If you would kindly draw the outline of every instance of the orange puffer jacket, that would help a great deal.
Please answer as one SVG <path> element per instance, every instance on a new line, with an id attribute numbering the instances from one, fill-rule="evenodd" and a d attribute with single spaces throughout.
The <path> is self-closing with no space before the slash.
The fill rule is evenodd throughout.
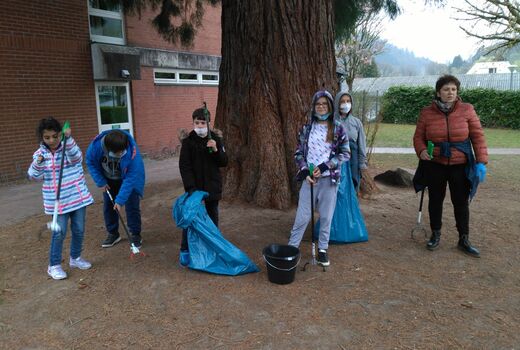
<path id="1" fill-rule="evenodd" d="M 488 155 L 487 146 L 482 127 L 479 119 L 472 105 L 468 103 L 464 103 L 459 99 L 455 104 L 451 112 L 447 115 L 441 111 L 434 102 L 428 107 L 422 109 L 416 128 L 413 140 L 416 153 L 419 156 L 421 152 L 427 148 L 427 140 L 431 141 L 435 143 L 446 142 L 461 142 L 470 137 L 477 162 L 487 164 L 488 160 Z M 435 146 L 433 154 L 433 161 L 446 165 L 465 164 L 467 161 L 465 154 L 456 149 L 451 146 L 451 158 L 448 158 L 440 156 L 440 147 Z"/>

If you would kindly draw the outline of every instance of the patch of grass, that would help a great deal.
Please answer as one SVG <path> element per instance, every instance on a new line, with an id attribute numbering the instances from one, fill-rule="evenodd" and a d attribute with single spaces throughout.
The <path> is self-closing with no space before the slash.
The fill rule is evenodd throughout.
<path id="1" fill-rule="evenodd" d="M 370 167 L 375 166 L 375 167 L 387 170 L 394 169 L 400 167 L 412 169 L 416 169 L 418 162 L 418 157 L 414 154 L 372 154 L 370 160 Z"/>
<path id="2" fill-rule="evenodd" d="M 520 155 L 489 155 L 489 162 L 487 166 L 487 178 L 490 182 L 504 185 L 514 190 L 520 190 Z"/>
<path id="3" fill-rule="evenodd" d="M 489 163 L 487 166 L 487 176 L 486 181 L 493 185 L 502 186 L 516 190 L 520 189 L 520 155 L 489 155 Z M 418 163 L 418 158 L 413 154 L 372 154 L 370 162 L 370 165 L 378 168 L 387 170 L 399 167 L 415 169 Z"/>
<path id="4" fill-rule="evenodd" d="M 377 132 L 375 142 L 375 147 L 413 147 L 412 141 L 413 135 L 415 131 L 415 125 L 393 124 L 389 124 L 381 123 Z"/>
<path id="5" fill-rule="evenodd" d="M 381 123 L 376 136 L 375 147 L 413 147 L 412 140 L 415 129 L 415 125 L 389 124 Z M 520 148 L 520 130 L 502 129 L 495 129 L 485 128 L 484 131 L 489 148 Z"/>
<path id="6" fill-rule="evenodd" d="M 489 148 L 520 148 L 520 130 L 504 129 L 491 129 L 485 128 L 484 131 Z"/>

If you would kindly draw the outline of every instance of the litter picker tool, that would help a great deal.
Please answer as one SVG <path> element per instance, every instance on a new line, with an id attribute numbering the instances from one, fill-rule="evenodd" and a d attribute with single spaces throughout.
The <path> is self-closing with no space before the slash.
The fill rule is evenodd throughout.
<path id="1" fill-rule="evenodd" d="M 312 245 L 311 260 L 307 262 L 306 262 L 302 269 L 302 272 L 306 270 L 307 265 L 317 265 L 316 256 L 316 248 L 315 237 L 314 230 L 315 232 L 314 209 L 314 188 L 313 190 L 314 184 L 310 182 L 311 205 L 311 247 Z M 313 174 L 314 170 L 314 164 L 310 163 L 309 166 L 310 177 L 314 180 Z M 323 267 L 323 271 L 325 272 L 327 268 Z"/>
<path id="2" fill-rule="evenodd" d="M 424 197 L 425 187 L 423 187 L 421 191 L 420 203 L 419 208 L 416 225 L 415 226 L 411 231 L 411 238 L 415 240 L 415 235 L 418 233 L 423 232 L 425 238 L 427 238 L 427 230 L 423 227 L 421 222 L 422 218 L 422 212 Z M 428 140 L 427 148 L 427 152 L 431 160 L 432 157 L 433 159 L 433 150 L 434 146 L 433 142 L 429 141 Z"/>
<path id="3" fill-rule="evenodd" d="M 57 192 L 55 201 L 52 221 L 47 223 L 47 228 L 54 232 L 58 233 L 61 232 L 61 227 L 58 225 L 57 220 L 59 208 L 59 203 L 61 191 L 61 186 L 63 175 L 63 170 L 65 157 L 66 145 L 67 138 L 65 135 L 65 130 L 69 129 L 70 125 L 68 121 L 66 121 L 63 126 L 62 131 L 62 150 L 60 163 Z"/>
<path id="4" fill-rule="evenodd" d="M 204 115 L 208 131 L 207 132 L 208 140 L 212 140 L 212 137 L 210 128 L 209 111 L 208 111 L 206 102 L 203 102 L 204 110 Z M 213 153 L 213 149 L 211 148 L 208 149 L 209 153 Z"/>
<path id="5" fill-rule="evenodd" d="M 115 202 L 109 190 L 107 189 L 106 188 L 106 192 L 110 199 L 112 203 L 120 221 L 123 226 L 125 232 L 130 243 L 130 248 L 131 252 L 130 256 L 131 260 L 135 255 L 145 256 L 144 252 L 140 251 L 140 250 L 133 242 L 131 236 L 125 223 L 119 211 L 115 206 Z"/>
<path id="6" fill-rule="evenodd" d="M 425 189 L 423 188 L 421 191 L 421 195 L 419 209 L 417 220 L 415 227 L 412 229 L 411 234 L 411 238 L 415 240 L 415 235 L 421 232 L 425 233 L 424 234 L 424 237 L 427 238 L 427 230 L 423 227 L 421 222 L 422 216 L 422 210 L 423 206 L 424 194 Z"/>

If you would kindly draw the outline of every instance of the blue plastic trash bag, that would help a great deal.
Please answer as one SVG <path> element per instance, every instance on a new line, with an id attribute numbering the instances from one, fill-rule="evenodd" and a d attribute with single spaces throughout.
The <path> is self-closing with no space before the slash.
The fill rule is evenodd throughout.
<path id="1" fill-rule="evenodd" d="M 189 262 L 188 267 L 194 269 L 216 274 L 229 275 L 237 275 L 261 271 L 258 267 L 240 250 L 225 239 L 208 215 L 205 206 L 202 201 L 208 194 L 202 191 L 194 191 L 190 197 L 187 192 L 179 197 L 175 202 L 173 210 L 173 217 L 178 227 L 187 229 L 187 233 L 189 248 Z"/>
<path id="2" fill-rule="evenodd" d="M 365 223 L 362 214 L 360 210 L 356 191 L 353 184 L 351 174 L 351 170 L 349 162 L 343 162 L 341 170 L 341 181 L 338 189 L 336 205 L 332 220 L 330 234 L 330 238 L 329 242 L 333 244 L 350 243 L 363 242 L 368 240 L 368 235 Z M 315 239 L 318 240 L 319 228 L 319 220 L 315 226 Z"/>

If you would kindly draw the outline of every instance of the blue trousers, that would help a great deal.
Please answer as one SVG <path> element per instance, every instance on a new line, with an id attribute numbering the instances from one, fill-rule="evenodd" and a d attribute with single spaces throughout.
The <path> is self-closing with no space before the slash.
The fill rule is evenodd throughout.
<path id="1" fill-rule="evenodd" d="M 140 197 L 136 191 L 132 191 L 132 192 L 124 206 L 126 214 L 127 225 L 131 235 L 139 235 L 141 232 L 141 222 Z M 114 209 L 114 205 L 105 191 L 103 195 L 104 203 L 103 210 L 105 225 L 108 232 L 115 235 L 119 235 L 119 219 L 117 213 Z M 110 188 L 109 190 L 114 200 L 119 192 L 121 182 L 110 182 L 109 183 Z"/>
<path id="2" fill-rule="evenodd" d="M 52 232 L 49 254 L 49 265 L 52 266 L 61 264 L 63 243 L 66 236 L 67 228 L 69 219 L 70 217 L 71 237 L 70 256 L 74 259 L 78 258 L 81 254 L 84 235 L 85 220 L 86 214 L 86 206 L 68 213 L 58 215 L 57 222 L 62 232 Z"/>

